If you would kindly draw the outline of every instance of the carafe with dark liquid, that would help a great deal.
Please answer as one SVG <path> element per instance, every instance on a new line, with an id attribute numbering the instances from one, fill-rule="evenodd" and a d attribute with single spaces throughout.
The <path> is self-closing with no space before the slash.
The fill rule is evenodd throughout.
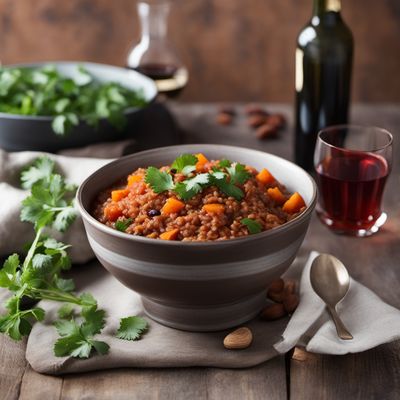
<path id="1" fill-rule="evenodd" d="M 178 95 L 186 85 L 188 80 L 188 73 L 179 58 L 174 48 L 167 38 L 167 21 L 170 8 L 170 4 L 168 1 L 150 2 L 143 2 L 138 2 L 138 10 L 141 26 L 141 40 L 130 52 L 128 56 L 127 63 L 128 67 L 146 75 L 155 81 L 159 93 L 165 94 L 169 97 L 173 97 Z"/>
<path id="2" fill-rule="evenodd" d="M 313 158 L 316 139 L 319 131 L 328 126 L 347 123 L 350 98 L 350 92 L 353 52 L 353 38 L 350 30 L 343 21 L 340 13 L 341 9 L 341 0 L 314 0 L 314 7 L 312 19 L 303 29 L 298 36 L 296 55 L 296 75 L 295 79 L 296 91 L 296 102 L 295 111 L 296 117 L 295 148 L 295 160 L 297 164 L 309 171 L 313 170 Z"/>

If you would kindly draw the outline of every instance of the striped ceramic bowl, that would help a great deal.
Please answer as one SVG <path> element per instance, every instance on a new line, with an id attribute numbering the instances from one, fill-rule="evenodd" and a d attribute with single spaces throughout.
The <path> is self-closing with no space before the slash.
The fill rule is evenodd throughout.
<path id="1" fill-rule="evenodd" d="M 101 168 L 85 180 L 78 190 L 77 199 L 89 241 L 95 254 L 105 268 L 125 285 L 141 295 L 145 312 L 156 321 L 175 328 L 196 331 L 208 331 L 219 330 L 235 326 L 249 320 L 259 313 L 265 301 L 266 289 L 270 282 L 283 274 L 293 261 L 306 233 L 316 200 L 316 185 L 312 178 L 303 170 L 289 161 L 267 153 L 249 149 L 228 146 L 203 144 L 174 146 L 146 151 L 119 159 Z M 300 215 L 286 224 L 268 231 L 242 238 L 212 242 L 187 242 L 169 241 L 129 235 L 110 228 L 97 221 L 91 214 L 92 203 L 98 193 L 140 167 L 167 165 L 181 153 L 205 153 L 211 159 L 228 158 L 261 169 L 265 167 L 292 192 L 300 192 L 308 208 Z"/>

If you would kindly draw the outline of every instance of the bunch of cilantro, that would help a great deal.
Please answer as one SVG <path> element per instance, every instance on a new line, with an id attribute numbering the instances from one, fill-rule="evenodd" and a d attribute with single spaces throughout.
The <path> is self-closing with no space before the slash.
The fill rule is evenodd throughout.
<path id="1" fill-rule="evenodd" d="M 107 343 L 94 339 L 101 332 L 105 324 L 105 311 L 98 308 L 97 302 L 91 294 L 87 293 L 76 295 L 73 291 L 75 286 L 73 280 L 63 278 L 61 274 L 72 266 L 67 253 L 68 246 L 47 235 L 49 228 L 64 232 L 76 218 L 76 211 L 73 204 L 76 187 L 66 183 L 63 177 L 55 172 L 54 162 L 46 157 L 41 157 L 21 174 L 22 187 L 30 190 L 30 195 L 22 202 L 21 220 L 30 222 L 34 225 L 35 237 L 27 250 L 25 258 L 21 259 L 18 254 L 13 254 L 8 257 L 0 271 L 0 286 L 9 290 L 12 294 L 5 303 L 7 314 L 0 317 L 0 332 L 5 333 L 15 340 L 19 340 L 30 333 L 33 322 L 43 320 L 46 312 L 35 304 L 41 300 L 49 300 L 63 303 L 58 312 L 58 319 L 54 324 L 60 336 L 54 346 L 55 356 L 89 357 L 93 350 L 100 354 L 106 354 L 109 348 Z M 142 317 L 132 316 L 121 319 L 117 337 L 129 340 L 137 340 L 147 328 L 147 323 Z"/>
<path id="2" fill-rule="evenodd" d="M 73 126 L 78 125 L 80 119 L 91 125 L 96 127 L 101 119 L 106 119 L 118 129 L 122 129 L 126 123 L 124 112 L 129 107 L 143 107 L 146 103 L 142 91 L 133 91 L 113 82 L 102 83 L 94 79 L 84 67 L 79 66 L 73 79 L 62 74 L 53 66 L 49 65 L 42 68 L 0 68 L 0 112 L 11 114 L 49 116 L 54 116 L 52 124 L 53 131 L 59 135 L 65 135 Z"/>

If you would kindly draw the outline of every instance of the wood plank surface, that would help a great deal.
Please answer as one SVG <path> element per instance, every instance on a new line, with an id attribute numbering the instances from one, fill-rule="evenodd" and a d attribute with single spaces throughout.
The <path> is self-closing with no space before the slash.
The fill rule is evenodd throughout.
<path id="1" fill-rule="evenodd" d="M 170 18 L 169 31 L 171 41 L 175 44 L 189 70 L 189 83 L 181 98 L 187 101 L 270 101 L 291 102 L 294 98 L 294 60 L 296 37 L 311 16 L 313 0 L 294 0 L 288 1 L 266 0 L 174 0 Z M 66 1 L 44 0 L 0 0 L 0 58 L 2 63 L 10 63 L 49 60 L 82 60 L 124 65 L 129 49 L 138 40 L 139 26 L 136 14 L 136 2 L 132 0 L 70 0 Z M 400 101 L 400 80 L 396 79 L 400 66 L 400 0 L 357 0 L 353 1 L 343 1 L 343 17 L 352 30 L 355 41 L 355 51 L 353 97 L 354 101 Z"/>
<path id="2" fill-rule="evenodd" d="M 254 368 L 239 370 L 207 368 L 173 369 L 121 369 L 58 377 L 39 375 L 26 365 L 24 354 L 24 342 L 16 343 L 0 334 L 0 399 L 69 399 L 214 399 L 285 399 L 290 388 L 290 399 L 395 399 L 400 397 L 400 341 L 382 346 L 363 353 L 344 356 L 323 356 L 296 350 L 290 365 L 290 375 L 287 377 L 284 357 L 279 357 Z M 400 259 L 400 201 L 399 178 L 400 164 L 399 149 L 396 143 L 393 169 L 385 199 L 385 207 L 389 214 L 389 221 L 378 235 L 364 239 L 351 238 L 335 235 L 313 218 L 310 229 L 300 253 L 304 257 L 310 249 L 329 251 L 339 256 L 345 262 L 353 276 L 379 294 L 386 301 L 400 309 L 400 269 L 398 264 Z M 247 127 L 241 105 L 237 106 L 239 113 L 232 127 L 221 127 L 214 122 L 218 105 L 208 104 L 178 105 L 171 106 L 185 135 L 185 142 L 222 143 L 257 148 L 290 158 L 292 153 L 291 108 L 283 105 L 269 105 L 268 109 L 285 113 L 288 117 L 289 126 L 279 139 L 259 141 L 255 138 L 254 132 Z M 395 133 L 400 125 L 400 108 L 394 105 L 376 106 L 354 106 L 353 113 L 353 122 L 383 126 Z M 285 386 L 288 378 L 291 385 Z"/>
<path id="3" fill-rule="evenodd" d="M 0 333 L 0 399 L 13 400 L 18 398 L 20 391 L 22 377 L 23 377 L 27 363 L 25 359 L 25 350 L 26 344 L 25 340 L 20 342 L 16 342 L 4 335 Z"/>

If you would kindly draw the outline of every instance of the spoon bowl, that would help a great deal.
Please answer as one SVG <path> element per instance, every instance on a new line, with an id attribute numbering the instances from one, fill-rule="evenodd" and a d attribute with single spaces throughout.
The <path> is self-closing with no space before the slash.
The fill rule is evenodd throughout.
<path id="1" fill-rule="evenodd" d="M 336 306 L 345 296 L 349 290 L 350 282 L 350 277 L 347 270 L 341 261 L 335 257 L 329 254 L 321 254 L 315 258 L 311 266 L 310 273 L 310 279 L 312 287 L 319 297 L 325 302 L 335 324 L 338 335 L 341 339 L 346 340 L 353 339 L 353 337 L 346 328 L 337 313 Z"/>

